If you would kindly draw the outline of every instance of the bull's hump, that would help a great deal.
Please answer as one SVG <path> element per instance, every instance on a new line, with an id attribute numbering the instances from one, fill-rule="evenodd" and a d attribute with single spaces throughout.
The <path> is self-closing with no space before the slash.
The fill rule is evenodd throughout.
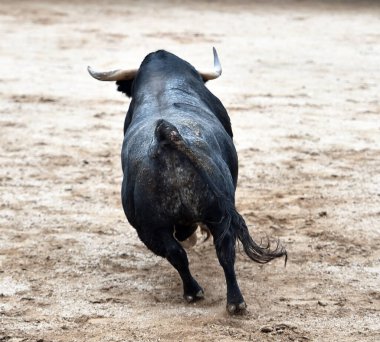
<path id="1" fill-rule="evenodd" d="M 156 95 L 157 97 L 161 97 L 161 95 L 165 92 L 166 86 L 165 82 L 162 81 L 162 79 L 161 75 L 158 74 L 150 76 L 150 80 L 149 85 L 150 91 L 152 95 Z"/>

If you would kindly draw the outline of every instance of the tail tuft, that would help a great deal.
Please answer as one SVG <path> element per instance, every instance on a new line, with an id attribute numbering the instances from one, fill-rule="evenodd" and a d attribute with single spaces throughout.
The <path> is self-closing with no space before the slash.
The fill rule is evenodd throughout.
<path id="1" fill-rule="evenodd" d="M 278 240 L 275 248 L 271 250 L 271 245 L 269 239 L 265 247 L 257 244 L 251 237 L 245 222 L 241 215 L 235 210 L 234 211 L 232 217 L 232 224 L 236 230 L 237 236 L 243 245 L 244 250 L 248 257 L 254 261 L 263 264 L 269 262 L 274 259 L 280 257 L 285 256 L 285 267 L 286 265 L 288 256 L 285 247 L 281 245 L 280 241 Z"/>

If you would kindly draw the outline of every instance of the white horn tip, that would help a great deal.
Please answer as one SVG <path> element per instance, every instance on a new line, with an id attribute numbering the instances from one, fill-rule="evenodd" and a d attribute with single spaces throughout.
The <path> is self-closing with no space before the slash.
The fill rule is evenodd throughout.
<path id="1" fill-rule="evenodd" d="M 88 66 L 87 65 L 87 70 L 90 75 L 94 78 L 100 80 L 99 75 L 98 77 L 97 73 L 92 67 Z"/>
<path id="2" fill-rule="evenodd" d="M 215 47 L 213 47 L 214 63 L 214 68 L 216 73 L 220 76 L 222 72 L 222 69 L 220 61 Z"/>

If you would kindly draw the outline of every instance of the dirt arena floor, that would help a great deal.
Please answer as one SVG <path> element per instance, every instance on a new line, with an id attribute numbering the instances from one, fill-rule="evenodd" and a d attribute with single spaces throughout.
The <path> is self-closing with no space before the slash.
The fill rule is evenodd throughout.
<path id="1" fill-rule="evenodd" d="M 204 2 L 159 1 L 89 1 L 4 1 L 0 6 L 0 341 L 68 342 L 83 341 L 380 341 L 380 3 L 352 1 Z M 230 317 L 225 310 L 225 281 L 211 240 L 196 245 L 189 253 L 192 271 L 205 290 L 206 299 L 191 305 L 183 302 L 180 278 L 167 261 L 154 256 L 144 247 L 124 217 L 120 202 L 121 167 L 120 163 L 123 123 L 129 100 L 116 92 L 114 83 L 97 82 L 87 74 L 87 65 L 102 69 L 137 67 L 147 53 L 163 47 L 203 69 L 212 66 L 212 46 L 217 47 L 224 75 L 207 85 L 224 103 L 231 117 L 240 164 L 237 204 L 257 242 L 266 235 L 280 238 L 288 249 L 289 257 L 287 268 L 281 259 L 263 266 L 253 263 L 240 251 L 236 265 L 237 273 L 248 307 L 247 316 Z"/>

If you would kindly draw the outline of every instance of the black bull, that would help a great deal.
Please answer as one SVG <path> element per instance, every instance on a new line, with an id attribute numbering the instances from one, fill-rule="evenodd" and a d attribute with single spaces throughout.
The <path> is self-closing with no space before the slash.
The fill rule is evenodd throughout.
<path id="1" fill-rule="evenodd" d="M 97 79 L 117 81 L 118 90 L 132 98 L 125 120 L 124 131 L 124 139 L 121 156 L 124 177 L 122 184 L 122 203 L 127 219 L 136 230 L 140 239 L 152 252 L 167 259 L 178 272 L 183 282 L 184 298 L 190 302 L 204 297 L 203 290 L 190 273 L 187 255 L 180 242 L 190 237 L 196 230 L 199 224 L 206 225 L 213 237 L 218 260 L 224 271 L 227 285 L 227 308 L 230 313 L 244 312 L 246 305 L 237 282 L 234 268 L 236 239 L 240 240 L 247 255 L 256 262 L 265 263 L 287 254 L 285 250 L 279 243 L 274 250 L 257 245 L 250 236 L 244 220 L 235 207 L 235 192 L 238 174 L 238 158 L 233 142 L 230 120 L 226 110 L 220 101 L 205 86 L 206 81 L 213 78 L 199 72 L 187 62 L 168 52 L 161 50 L 146 56 L 138 70 L 126 71 L 117 70 L 109 73 L 95 73 L 89 68 L 91 75 Z M 214 56 L 219 64 L 215 50 Z"/>

